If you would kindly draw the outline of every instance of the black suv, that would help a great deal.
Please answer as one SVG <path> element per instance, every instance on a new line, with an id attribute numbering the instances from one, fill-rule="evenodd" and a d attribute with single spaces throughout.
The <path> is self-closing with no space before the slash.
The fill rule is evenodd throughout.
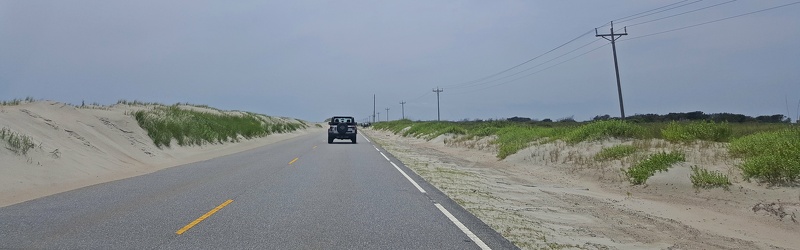
<path id="1" fill-rule="evenodd" d="M 329 123 L 330 127 L 328 130 L 328 143 L 332 143 L 334 139 L 348 139 L 352 141 L 352 143 L 356 143 L 357 128 L 355 120 L 353 117 L 339 116 L 334 116 Z"/>

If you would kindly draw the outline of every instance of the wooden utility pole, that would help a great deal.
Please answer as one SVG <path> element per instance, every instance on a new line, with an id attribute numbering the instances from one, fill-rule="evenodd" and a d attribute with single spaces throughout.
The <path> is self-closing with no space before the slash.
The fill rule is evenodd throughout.
<path id="1" fill-rule="evenodd" d="M 401 105 L 402 119 L 405 119 L 404 114 L 404 104 L 406 103 L 405 101 L 401 101 L 400 103 Z"/>
<path id="2" fill-rule="evenodd" d="M 613 54 L 617 85 L 619 100 L 620 110 L 622 119 L 625 119 L 624 107 L 621 86 L 619 72 L 617 57 L 615 43 L 617 39 L 625 35 L 628 35 L 626 31 L 626 26 L 624 33 L 614 33 L 613 22 L 612 20 L 611 25 L 610 34 L 598 34 L 596 28 L 596 37 L 602 37 L 607 40 L 611 42 L 612 46 Z"/>
<path id="3" fill-rule="evenodd" d="M 443 92 L 443 89 L 441 89 L 437 87 L 436 89 L 433 89 L 433 92 L 436 92 L 437 98 L 437 121 L 440 121 L 440 114 L 439 97 L 439 93 Z"/>

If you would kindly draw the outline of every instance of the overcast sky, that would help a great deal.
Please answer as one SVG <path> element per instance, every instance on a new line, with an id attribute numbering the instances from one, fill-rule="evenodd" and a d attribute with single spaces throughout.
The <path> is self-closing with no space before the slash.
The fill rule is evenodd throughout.
<path id="1" fill-rule="evenodd" d="M 377 98 L 377 111 L 393 120 L 401 118 L 401 101 L 405 101 L 405 117 L 417 120 L 436 120 L 436 94 L 431 90 L 440 87 L 442 120 L 506 118 L 515 116 L 556 119 L 573 116 L 577 120 L 586 120 L 598 115 L 620 116 L 611 45 L 594 34 L 594 27 L 602 34 L 609 33 L 609 21 L 615 20 L 615 32 L 628 31 L 617 43 L 617 49 L 626 115 L 693 111 L 738 113 L 757 116 L 789 113 L 795 121 L 800 93 L 800 3 L 689 28 L 649 36 L 645 36 L 793 3 L 797 1 L 714 0 L 668 1 L 426 1 L 162 1 L 22 1 L 0 0 L 0 100 L 31 97 L 77 104 L 88 103 L 112 104 L 121 99 L 166 103 L 187 102 L 231 110 L 239 110 L 318 121 L 334 115 L 352 115 L 361 121 L 373 113 L 373 93 Z"/>

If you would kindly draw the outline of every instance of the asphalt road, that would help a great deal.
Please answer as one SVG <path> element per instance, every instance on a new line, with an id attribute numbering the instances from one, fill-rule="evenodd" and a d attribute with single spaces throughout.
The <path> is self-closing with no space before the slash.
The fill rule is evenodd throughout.
<path id="1" fill-rule="evenodd" d="M 92 186 L 0 208 L 0 248 L 49 249 L 348 249 L 503 249 L 515 248 L 512 244 L 404 166 L 401 162 L 361 135 L 357 145 L 341 139 L 327 145 L 326 134 L 311 134 L 235 154 L 167 169 L 150 174 Z"/>

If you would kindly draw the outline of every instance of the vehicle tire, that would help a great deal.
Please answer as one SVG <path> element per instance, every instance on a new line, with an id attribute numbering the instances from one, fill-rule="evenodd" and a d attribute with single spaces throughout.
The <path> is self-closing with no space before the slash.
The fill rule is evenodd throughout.
<path id="1" fill-rule="evenodd" d="M 334 143 L 333 142 L 333 138 L 332 137 L 328 137 L 328 144 Z"/>
<path id="2" fill-rule="evenodd" d="M 358 143 L 355 141 L 357 140 L 356 137 L 352 137 L 351 140 L 353 144 L 354 144 Z"/>

